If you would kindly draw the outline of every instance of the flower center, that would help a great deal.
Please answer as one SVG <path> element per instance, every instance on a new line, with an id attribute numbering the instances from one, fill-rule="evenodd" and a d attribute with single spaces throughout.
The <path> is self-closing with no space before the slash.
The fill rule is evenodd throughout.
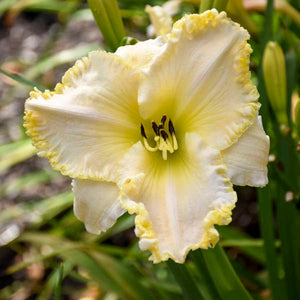
<path id="1" fill-rule="evenodd" d="M 162 151 L 162 156 L 164 160 L 167 160 L 167 154 L 168 152 L 172 153 L 176 150 L 178 149 L 178 145 L 175 133 L 175 130 L 172 122 L 170 118 L 168 121 L 168 129 L 166 129 L 167 117 L 168 116 L 164 115 L 163 116 L 158 126 L 156 122 L 152 121 L 152 128 L 154 132 L 155 136 L 154 137 L 154 141 L 156 145 L 153 147 L 149 145 L 148 141 L 148 137 L 144 127 L 142 123 L 141 126 L 141 133 L 143 140 L 144 145 L 147 150 L 151 152 L 155 152 L 159 150 Z"/>

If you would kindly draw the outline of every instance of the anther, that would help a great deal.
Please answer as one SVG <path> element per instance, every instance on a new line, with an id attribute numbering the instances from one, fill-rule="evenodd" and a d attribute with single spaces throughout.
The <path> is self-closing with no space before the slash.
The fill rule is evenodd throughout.
<path id="1" fill-rule="evenodd" d="M 163 130 L 160 131 L 161 135 L 165 141 L 168 139 L 168 134 Z"/>
<path id="2" fill-rule="evenodd" d="M 162 151 L 162 156 L 164 160 L 167 160 L 168 156 L 168 152 L 172 153 L 176 150 L 178 149 L 178 145 L 176 137 L 175 132 L 174 126 L 171 120 L 167 121 L 168 119 L 166 115 L 163 115 L 161 119 L 161 123 L 158 125 L 156 122 L 152 121 L 152 128 L 155 134 L 154 138 L 155 146 L 150 146 L 147 139 L 148 139 L 144 126 L 141 123 L 141 134 L 143 139 L 143 143 L 146 149 L 152 152 L 154 152 L 158 150 Z M 168 121 L 168 129 L 164 127 Z"/>
<path id="3" fill-rule="evenodd" d="M 174 150 L 177 150 L 178 149 L 178 145 L 175 133 L 175 130 L 173 124 L 171 120 L 169 120 L 168 127 L 169 127 L 169 131 L 172 137 L 173 146 Z"/>
<path id="4" fill-rule="evenodd" d="M 156 135 L 159 135 L 159 129 L 157 125 L 153 120 L 152 123 L 152 127 Z"/>
<path id="5" fill-rule="evenodd" d="M 168 125 L 170 134 L 172 135 L 174 133 L 175 135 L 175 130 L 172 122 L 170 118 Z"/>
<path id="6" fill-rule="evenodd" d="M 141 131 L 141 135 L 145 138 L 147 139 L 147 137 L 143 124 L 141 124 L 141 129 L 140 127 Z"/>
<path id="7" fill-rule="evenodd" d="M 163 115 L 162 119 L 161 117 L 161 122 L 163 126 L 164 127 L 167 117 L 166 115 Z"/>

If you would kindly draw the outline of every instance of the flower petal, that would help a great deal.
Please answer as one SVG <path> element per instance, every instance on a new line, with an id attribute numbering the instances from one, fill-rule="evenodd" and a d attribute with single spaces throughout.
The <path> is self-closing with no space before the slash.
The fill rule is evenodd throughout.
<path id="1" fill-rule="evenodd" d="M 89 56 L 77 61 L 74 67 L 67 71 L 61 83 L 57 85 L 54 92 L 47 91 L 42 93 L 37 90 L 31 93 L 31 97 L 26 102 L 25 127 L 40 155 L 48 158 L 54 169 L 60 170 L 63 174 L 83 179 L 97 179 L 104 178 L 111 181 L 116 163 L 123 155 L 140 137 L 139 127 L 140 123 L 137 100 L 137 88 L 140 76 L 137 70 L 130 66 L 118 56 L 99 51 L 90 52 Z"/>
<path id="2" fill-rule="evenodd" d="M 125 156 L 120 168 L 122 180 L 119 184 L 121 188 L 120 197 L 121 206 L 130 213 L 136 213 L 136 233 L 140 240 L 139 245 L 142 250 L 149 250 L 153 253 L 150 259 L 157 263 L 170 258 L 179 263 L 183 263 L 189 250 L 214 246 L 218 240 L 218 232 L 214 229 L 214 224 L 225 225 L 231 221 L 231 211 L 235 205 L 236 195 L 226 174 L 226 169 L 221 159 L 220 152 L 206 145 L 198 134 L 188 132 L 185 137 L 185 145 L 174 154 L 164 161 L 159 153 L 153 153 L 146 151 L 140 142 L 134 145 Z"/>
<path id="3" fill-rule="evenodd" d="M 121 57 L 128 62 L 138 68 L 145 68 L 149 66 L 155 56 L 159 54 L 164 48 L 163 46 L 165 45 L 162 38 L 160 37 L 154 39 L 150 39 L 145 41 L 139 42 L 133 45 L 129 45 L 123 46 L 118 48 L 115 54 Z"/>
<path id="4" fill-rule="evenodd" d="M 268 172 L 267 166 L 270 146 L 269 138 L 265 133 L 262 125 L 261 116 L 258 116 L 253 124 L 240 138 L 237 142 L 227 149 L 222 152 L 223 160 L 228 169 L 228 175 L 233 184 L 240 185 L 258 186 L 257 187 L 265 186 L 268 182 L 267 172 Z"/>
<path id="5" fill-rule="evenodd" d="M 119 188 L 115 183 L 102 181 L 103 182 L 95 181 L 74 179 L 72 183 L 74 195 L 74 212 L 77 218 L 84 223 L 88 232 L 98 234 L 105 231 L 111 227 L 115 222 L 125 211 L 121 207 L 118 201 Z"/>
<path id="6" fill-rule="evenodd" d="M 183 132 L 197 132 L 208 144 L 221 150 L 232 145 L 253 122 L 259 106 L 258 100 L 258 93 L 250 78 L 249 65 L 249 59 L 251 48 L 247 41 L 249 35 L 247 31 L 226 17 L 226 12 L 218 14 L 216 10 L 211 10 L 199 15 L 187 15 L 174 24 L 173 31 L 168 37 L 168 43 L 165 51 L 158 55 L 145 73 L 146 78 L 142 83 L 139 90 L 139 100 L 141 115 L 146 119 L 159 119 L 164 113 L 171 117 L 176 129 L 184 124 Z"/>
<path id="7" fill-rule="evenodd" d="M 154 7 L 147 5 L 145 11 L 149 14 L 151 22 L 154 28 L 154 30 L 157 36 L 162 36 L 165 40 L 167 35 L 167 34 L 171 32 L 173 22 L 171 17 L 163 7 L 159 6 L 154 6 Z"/>

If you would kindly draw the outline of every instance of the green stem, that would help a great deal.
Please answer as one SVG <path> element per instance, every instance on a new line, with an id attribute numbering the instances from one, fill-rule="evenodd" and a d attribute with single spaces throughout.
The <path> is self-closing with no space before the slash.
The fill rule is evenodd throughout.
<path id="1" fill-rule="evenodd" d="M 219 12 L 224 11 L 225 11 L 227 4 L 228 0 L 214 0 L 213 7 L 219 11 Z"/>
<path id="2" fill-rule="evenodd" d="M 123 25 L 120 11 L 116 0 L 88 0 L 88 3 L 96 21 L 98 26 L 101 31 L 104 38 L 107 44 L 112 51 L 115 51 L 119 46 L 122 39 L 125 35 L 125 33 Z"/>
<path id="3" fill-rule="evenodd" d="M 203 257 L 210 274 L 215 286 L 217 289 L 221 299 L 225 300 L 232 299 L 247 300 L 252 299 L 247 291 L 242 284 L 225 253 L 221 246 L 218 243 L 215 247 L 207 250 L 201 250 Z"/>
<path id="4" fill-rule="evenodd" d="M 202 0 L 200 4 L 200 7 L 199 12 L 202 13 L 205 11 L 210 9 L 214 7 L 213 6 L 214 0 Z"/>
<path id="5" fill-rule="evenodd" d="M 289 203 L 285 201 L 285 191 L 279 186 L 277 186 L 277 209 L 279 234 L 282 244 L 281 249 L 285 274 L 284 278 L 287 291 L 288 299 L 296 299 L 300 294 L 300 288 L 299 284 L 300 280 L 300 253 L 299 249 L 300 241 L 300 215 L 293 201 Z M 295 147 L 292 140 L 289 136 L 284 136 L 280 135 L 279 144 L 279 157 L 283 163 L 285 176 L 289 178 L 295 190 L 299 190 L 299 163 L 298 154 L 294 152 Z"/>
<path id="6" fill-rule="evenodd" d="M 166 263 L 173 274 L 176 280 L 181 287 L 184 295 L 185 299 L 193 300 L 197 299 L 198 300 L 205 300 L 204 296 L 200 292 L 192 276 L 185 265 L 183 264 L 178 264 L 170 260 Z"/>
<path id="7" fill-rule="evenodd" d="M 261 234 L 264 240 L 264 247 L 266 259 L 266 263 L 269 274 L 270 286 L 271 286 L 272 294 L 274 300 L 279 300 L 284 299 L 285 294 L 282 285 L 281 281 L 279 280 L 275 242 L 273 226 L 274 223 L 272 209 L 272 200 L 271 202 L 269 187 L 266 187 L 258 190 L 259 208 L 259 215 Z"/>

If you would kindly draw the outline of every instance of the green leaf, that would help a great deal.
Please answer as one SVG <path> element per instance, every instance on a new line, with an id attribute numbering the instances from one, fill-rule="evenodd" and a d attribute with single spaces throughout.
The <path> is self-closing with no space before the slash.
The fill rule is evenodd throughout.
<path id="1" fill-rule="evenodd" d="M 199 278 L 200 276 L 199 284 L 201 284 L 201 292 L 203 295 L 205 300 L 217 300 L 221 299 L 215 286 L 208 269 L 202 254 L 201 251 L 193 251 L 189 254 L 195 264 Z"/>
<path id="2" fill-rule="evenodd" d="M 31 140 L 30 139 L 26 139 L 19 142 L 13 143 L 9 145 L 5 145 L 6 148 L 12 149 L 11 151 L 4 153 L 3 149 L 0 149 L 0 172 L 1 172 L 11 167 L 32 157 L 36 154 L 36 150 L 35 149 L 31 144 Z"/>
<path id="3" fill-rule="evenodd" d="M 231 299 L 239 299 L 241 300 L 252 299 L 240 281 L 221 246 L 218 244 L 213 248 L 205 250 L 199 250 L 202 254 L 208 270 L 222 300 L 226 300 Z"/>
<path id="4" fill-rule="evenodd" d="M 63 276 L 64 269 L 64 265 L 62 262 L 60 265 L 58 274 L 57 279 L 55 290 L 55 300 L 60 300 L 61 298 L 61 287 Z"/>
<path id="5" fill-rule="evenodd" d="M 21 191 L 30 189 L 41 184 L 49 182 L 55 179 L 59 179 L 62 178 L 62 177 L 59 172 L 50 170 L 42 170 L 40 171 L 34 172 L 14 179 L 10 181 L 5 184 L 0 186 L 0 196 L 4 196 L 8 195 L 12 193 L 18 193 Z"/>
<path id="6" fill-rule="evenodd" d="M 264 240 L 264 248 L 267 268 L 269 272 L 269 278 L 273 296 L 274 300 L 278 299 L 284 299 L 285 295 L 282 283 L 279 278 L 279 270 L 277 262 L 276 250 L 275 245 L 274 231 L 273 226 L 274 222 L 272 210 L 272 200 L 270 196 L 270 189 L 268 186 L 258 190 L 259 208 L 259 216 L 261 232 L 262 236 Z"/>
<path id="7" fill-rule="evenodd" d="M 90 44 L 73 48 L 72 49 L 64 50 L 52 56 L 46 58 L 37 63 L 30 68 L 24 73 L 24 77 L 29 78 L 27 79 L 33 80 L 48 71 L 60 65 L 74 62 L 74 60 L 78 59 L 88 54 L 88 52 L 99 49 L 99 43 Z"/>
<path id="8" fill-rule="evenodd" d="M 37 87 L 39 89 L 44 90 L 45 88 L 45 87 L 39 84 L 26 79 L 27 78 L 22 77 L 21 75 L 15 74 L 10 73 L 6 71 L 1 68 L 0 69 L 0 73 L 1 73 L 7 76 L 21 84 L 29 86 L 33 88 L 33 87 Z"/>
<path id="9" fill-rule="evenodd" d="M 114 280 L 121 286 L 123 291 L 132 299 L 145 299 L 154 300 L 155 298 L 151 291 L 150 291 L 141 284 L 140 277 L 128 267 L 119 261 L 117 261 L 113 258 L 106 255 L 98 251 L 89 251 L 88 253 L 97 261 Z"/>
<path id="10" fill-rule="evenodd" d="M 53 270 L 47 278 L 47 279 L 46 283 L 42 286 L 41 291 L 37 298 L 37 300 L 43 300 L 50 299 L 52 294 L 55 289 L 56 283 L 59 276 L 61 264 L 59 267 Z M 68 261 L 64 261 L 63 273 L 62 278 L 64 278 L 71 273 L 74 265 L 72 264 Z"/>
<path id="11" fill-rule="evenodd" d="M 187 299 L 194 300 L 196 299 L 199 300 L 203 299 L 204 300 L 205 298 L 202 292 L 198 288 L 191 273 L 190 273 L 185 264 L 178 264 L 171 260 L 170 260 L 166 263 L 173 274 L 176 280 L 181 287 L 186 300 Z"/>
<path id="12" fill-rule="evenodd" d="M 222 239 L 220 243 L 221 243 L 222 246 L 227 247 L 234 246 L 239 248 L 239 250 L 248 256 L 261 264 L 265 264 L 266 260 L 264 250 L 261 248 L 257 247 L 257 240 L 255 239 L 251 239 L 247 234 L 236 229 L 231 226 L 218 226 L 218 230 Z M 243 241 L 246 241 L 250 241 L 250 239 L 252 243 L 251 247 L 248 242 L 248 245 L 243 245 Z M 235 240 L 235 244 L 231 243 Z"/>
<path id="13" fill-rule="evenodd" d="M 106 42 L 109 47 L 113 52 L 120 46 L 121 40 L 125 37 L 125 33 L 121 16 L 120 10 L 118 4 L 116 0 L 87 0 L 94 16 L 96 22 Z"/>

